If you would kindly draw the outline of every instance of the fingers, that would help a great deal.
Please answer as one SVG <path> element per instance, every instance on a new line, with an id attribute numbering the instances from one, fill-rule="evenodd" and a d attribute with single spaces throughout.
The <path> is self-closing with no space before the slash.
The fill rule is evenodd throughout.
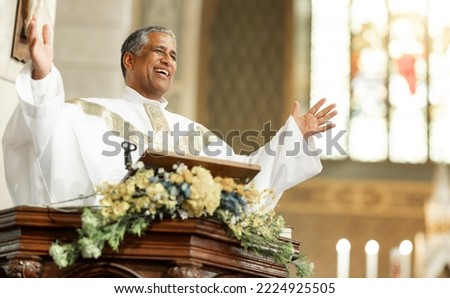
<path id="1" fill-rule="evenodd" d="M 323 98 L 319 100 L 314 106 L 309 109 L 308 113 L 310 113 L 314 115 L 318 112 L 321 107 L 326 101 L 326 100 L 327 99 Z"/>
<path id="2" fill-rule="evenodd" d="M 293 112 L 292 110 L 292 115 L 295 116 L 300 114 L 300 105 L 298 101 L 295 101 L 294 103 Z"/>
<path id="3" fill-rule="evenodd" d="M 333 128 L 337 126 L 336 125 L 335 123 L 330 123 L 324 126 L 320 126 L 318 129 L 318 132 L 321 133 Z"/>
<path id="4" fill-rule="evenodd" d="M 33 17 L 30 23 L 28 28 L 27 29 L 27 40 L 29 44 L 36 38 L 36 19 L 34 18 Z"/>
<path id="5" fill-rule="evenodd" d="M 27 38 L 29 45 L 34 44 L 37 40 L 37 31 L 36 26 L 37 28 L 37 22 L 35 17 L 33 17 L 27 29 Z M 51 42 L 51 30 L 49 25 L 45 24 L 42 29 L 42 37 L 43 43 L 48 46 Z"/>
<path id="6" fill-rule="evenodd" d="M 321 118 L 320 117 L 319 125 L 321 125 L 327 122 L 335 116 L 337 115 L 337 111 L 334 111 L 326 115 Z"/>
<path id="7" fill-rule="evenodd" d="M 316 112 L 314 116 L 318 121 L 319 128 L 319 132 L 323 132 L 335 127 L 335 123 L 326 123 L 331 119 L 336 116 L 338 112 L 332 109 L 336 108 L 336 104 L 331 104 L 326 107 L 320 111 L 318 112 L 317 112 L 324 103 L 326 99 L 322 99 L 315 105 L 310 109 L 310 112 Z"/>
<path id="8" fill-rule="evenodd" d="M 335 116 L 337 113 L 337 111 L 333 111 L 333 109 L 337 106 L 334 104 L 332 104 L 328 106 L 315 115 L 316 118 L 319 119 L 324 118 L 328 118 L 325 120 L 328 120 Z"/>
<path id="9" fill-rule="evenodd" d="M 50 44 L 51 40 L 51 35 L 50 26 L 47 24 L 46 23 L 43 27 L 43 31 L 42 33 L 43 39 L 43 43 L 47 45 Z"/>

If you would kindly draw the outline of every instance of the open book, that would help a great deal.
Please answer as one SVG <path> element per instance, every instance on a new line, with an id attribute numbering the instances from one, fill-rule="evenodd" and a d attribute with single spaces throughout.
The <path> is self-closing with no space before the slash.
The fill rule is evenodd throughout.
<path id="1" fill-rule="evenodd" d="M 207 157 L 191 156 L 192 155 L 184 156 L 173 153 L 158 153 L 147 150 L 138 160 L 143 162 L 146 168 L 163 168 L 168 172 L 173 171 L 173 165 L 182 163 L 191 168 L 195 166 L 201 166 L 210 171 L 213 177 L 219 176 L 222 177 L 232 178 L 238 182 L 247 182 L 254 178 L 260 170 L 260 166 L 258 165 L 225 160 Z M 130 172 L 122 179 L 125 180 L 133 174 L 134 170 L 130 170 Z"/>

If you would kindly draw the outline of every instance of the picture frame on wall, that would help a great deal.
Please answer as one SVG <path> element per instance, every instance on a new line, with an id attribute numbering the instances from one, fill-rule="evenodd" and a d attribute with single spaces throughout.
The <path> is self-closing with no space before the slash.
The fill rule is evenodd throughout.
<path id="1" fill-rule="evenodd" d="M 11 57 L 19 61 L 23 62 L 27 62 L 30 58 L 30 56 L 27 44 L 26 29 L 26 22 L 29 18 L 29 8 L 30 0 L 18 0 L 16 13 L 15 20 L 15 26 L 14 30 L 13 43 Z"/>

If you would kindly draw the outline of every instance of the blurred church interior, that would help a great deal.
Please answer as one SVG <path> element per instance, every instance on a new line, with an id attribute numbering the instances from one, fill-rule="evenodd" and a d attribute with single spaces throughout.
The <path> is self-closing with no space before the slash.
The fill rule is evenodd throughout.
<path id="1" fill-rule="evenodd" d="M 178 37 L 178 72 L 172 88 L 167 95 L 169 110 L 189 117 L 222 134 L 238 153 L 249 153 L 256 143 L 261 144 L 282 125 L 291 111 L 295 99 L 301 102 L 302 110 L 307 111 L 310 104 L 324 97 L 337 104 L 336 128 L 329 133 L 316 137 L 324 167 L 322 173 L 286 192 L 276 209 L 293 229 L 293 238 L 300 241 L 300 248 L 315 265 L 314 277 L 336 277 L 338 269 L 336 245 L 341 238 L 350 242 L 349 277 L 366 277 L 366 244 L 370 239 L 378 242 L 376 273 L 377 277 L 399 277 L 402 261 L 396 250 L 405 239 L 413 246 L 408 253 L 410 270 L 402 276 L 421 277 L 450 277 L 450 173 L 450 141 L 447 130 L 450 124 L 450 19 L 446 13 L 450 5 L 444 0 L 114 0 L 40 0 L 35 2 L 39 22 L 52 24 L 54 33 L 55 62 L 62 74 L 67 98 L 84 97 L 118 97 L 124 87 L 120 68 L 120 46 L 127 35 L 140 26 L 159 24 L 172 29 Z M 12 58 L 18 1 L 0 0 L 0 128 L 2 133 L 17 103 L 14 80 L 23 63 L 20 56 Z M 0 171 L 0 210 L 13 206 L 6 187 L 4 172 Z M 236 142 L 233 132 L 251 130 L 259 133 L 246 142 Z"/>

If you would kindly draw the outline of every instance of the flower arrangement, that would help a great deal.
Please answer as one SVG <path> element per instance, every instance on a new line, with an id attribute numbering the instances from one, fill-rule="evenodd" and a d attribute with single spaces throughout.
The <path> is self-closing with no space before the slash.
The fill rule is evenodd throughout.
<path id="1" fill-rule="evenodd" d="M 141 236 L 149 225 L 155 220 L 166 218 L 181 218 L 181 219 L 206 217 L 215 218 L 227 226 L 231 236 L 236 238 L 243 247 L 261 255 L 268 256 L 285 265 L 294 264 L 298 277 L 306 277 L 312 274 L 313 264 L 309 262 L 303 253 L 295 260 L 293 245 L 279 239 L 285 223 L 283 218 L 272 211 L 264 213 L 253 211 L 263 197 L 270 194 L 270 191 L 259 192 L 250 184 L 240 184 L 229 178 L 213 177 L 208 170 L 200 166 L 195 166 L 190 169 L 185 164 L 175 164 L 172 171 L 165 171 L 162 167 L 156 170 L 145 168 L 143 162 L 137 162 L 133 175 L 116 185 L 108 184 L 101 185 L 96 192 L 100 197 L 100 208 L 84 208 L 81 219 L 83 224 L 78 230 L 79 238 L 71 243 L 61 243 L 57 241 L 52 244 L 49 252 L 56 264 L 61 268 L 72 265 L 80 256 L 84 258 L 99 258 L 106 243 L 116 252 L 127 233 Z"/>

